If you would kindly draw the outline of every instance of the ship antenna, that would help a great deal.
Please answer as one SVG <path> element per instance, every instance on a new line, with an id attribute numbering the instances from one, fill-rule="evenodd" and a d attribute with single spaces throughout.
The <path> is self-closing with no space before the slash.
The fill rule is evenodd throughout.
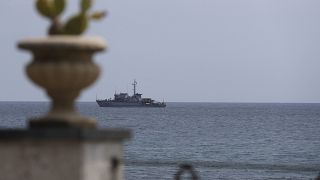
<path id="1" fill-rule="evenodd" d="M 133 88 L 134 92 L 134 95 L 136 95 L 136 87 L 137 83 L 135 79 L 132 85 L 134 86 L 134 90 Z"/>

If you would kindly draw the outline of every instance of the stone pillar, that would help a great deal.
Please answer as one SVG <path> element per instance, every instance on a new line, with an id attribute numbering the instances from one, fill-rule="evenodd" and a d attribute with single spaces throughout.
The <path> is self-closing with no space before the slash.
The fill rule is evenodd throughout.
<path id="1" fill-rule="evenodd" d="M 123 179 L 123 164 L 122 157 L 123 149 L 122 142 L 130 137 L 130 131 L 126 130 L 108 130 L 72 129 L 28 129 L 26 130 L 0 130 L 0 179 L 7 180 L 119 180 Z"/>

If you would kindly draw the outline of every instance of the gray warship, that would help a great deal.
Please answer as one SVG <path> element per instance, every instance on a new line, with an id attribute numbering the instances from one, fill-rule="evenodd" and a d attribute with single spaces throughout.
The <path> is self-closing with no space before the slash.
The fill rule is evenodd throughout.
<path id="1" fill-rule="evenodd" d="M 106 99 L 102 100 L 96 99 L 97 104 L 101 107 L 166 107 L 166 103 L 164 102 L 158 102 L 150 98 L 142 98 L 142 94 L 136 92 L 136 89 L 137 83 L 135 79 L 132 85 L 133 85 L 133 95 L 131 96 L 127 94 L 129 93 L 115 93 L 114 95 L 114 99 Z"/>

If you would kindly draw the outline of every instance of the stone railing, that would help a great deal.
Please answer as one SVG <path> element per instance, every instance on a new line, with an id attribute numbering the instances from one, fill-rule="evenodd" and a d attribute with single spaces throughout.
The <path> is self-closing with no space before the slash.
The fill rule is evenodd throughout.
<path id="1" fill-rule="evenodd" d="M 28 77 L 37 85 L 44 89 L 51 99 L 51 108 L 47 114 L 40 117 L 34 118 L 29 120 L 29 125 L 27 129 L 12 129 L 8 130 L 4 129 L 0 130 L 0 179 L 7 180 L 119 180 L 123 179 L 123 170 L 122 155 L 123 151 L 122 142 L 126 139 L 130 138 L 130 130 L 97 129 L 97 124 L 95 118 L 84 117 L 77 112 L 74 106 L 74 101 L 79 95 L 81 90 L 87 87 L 97 79 L 100 71 L 98 66 L 94 63 L 93 59 L 94 53 L 105 50 L 106 46 L 103 40 L 99 38 L 92 38 L 77 36 L 60 36 L 51 36 L 44 38 L 36 38 L 23 40 L 17 44 L 19 48 L 30 51 L 33 56 L 32 61 L 27 65 L 26 70 Z"/>

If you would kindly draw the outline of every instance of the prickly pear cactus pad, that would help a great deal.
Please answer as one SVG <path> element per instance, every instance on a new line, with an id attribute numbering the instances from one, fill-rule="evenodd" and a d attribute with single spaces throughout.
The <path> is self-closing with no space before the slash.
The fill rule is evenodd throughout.
<path id="1" fill-rule="evenodd" d="M 64 22 L 61 21 L 61 16 L 65 8 L 66 4 L 66 0 L 36 0 L 36 8 L 40 15 L 50 20 L 51 24 L 48 30 L 48 34 L 51 35 L 67 34 L 70 35 L 80 35 L 85 32 L 88 26 L 90 20 L 99 20 L 103 19 L 106 14 L 106 11 L 101 11 L 89 12 L 92 5 L 92 0 L 80 0 L 79 12 L 75 14 L 69 18 Z"/>

